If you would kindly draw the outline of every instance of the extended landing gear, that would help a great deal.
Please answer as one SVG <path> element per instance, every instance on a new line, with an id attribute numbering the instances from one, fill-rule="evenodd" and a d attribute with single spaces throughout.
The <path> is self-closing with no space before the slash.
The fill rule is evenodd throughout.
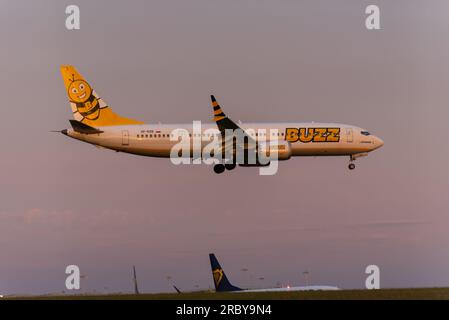
<path id="1" fill-rule="evenodd" d="M 214 167 L 214 171 L 216 174 L 220 174 L 224 172 L 225 170 L 225 166 L 222 164 L 216 164 Z"/>
<path id="2" fill-rule="evenodd" d="M 236 168 L 236 164 L 234 163 L 229 163 L 225 164 L 218 164 L 214 165 L 214 172 L 218 174 L 220 174 L 224 172 L 226 170 L 232 170 Z"/>
<path id="3" fill-rule="evenodd" d="M 348 166 L 349 170 L 354 170 L 355 168 L 355 164 L 352 162 L 354 162 L 356 158 L 355 155 L 351 155 L 350 158 L 350 162 Z"/>
<path id="4" fill-rule="evenodd" d="M 349 170 L 354 170 L 355 168 L 355 166 L 354 161 L 358 158 L 363 157 L 369 155 L 366 153 L 360 153 L 356 154 L 350 155 L 350 162 L 348 166 Z"/>

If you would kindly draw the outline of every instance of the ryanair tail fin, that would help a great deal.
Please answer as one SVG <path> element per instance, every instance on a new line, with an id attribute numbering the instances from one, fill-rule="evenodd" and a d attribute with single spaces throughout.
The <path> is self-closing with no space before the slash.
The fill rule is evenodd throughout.
<path id="1" fill-rule="evenodd" d="M 63 65 L 61 68 L 61 72 L 70 104 L 72 109 L 74 119 L 82 123 L 92 127 L 105 126 L 125 125 L 138 124 L 142 124 L 142 122 L 123 117 L 113 112 L 104 100 L 103 101 L 91 86 L 77 71 L 73 66 L 67 65 Z"/>
<path id="2" fill-rule="evenodd" d="M 241 291 L 242 289 L 234 286 L 230 283 L 226 276 L 217 259 L 213 253 L 209 254 L 209 255 L 212 272 L 216 292 L 238 291 Z"/>

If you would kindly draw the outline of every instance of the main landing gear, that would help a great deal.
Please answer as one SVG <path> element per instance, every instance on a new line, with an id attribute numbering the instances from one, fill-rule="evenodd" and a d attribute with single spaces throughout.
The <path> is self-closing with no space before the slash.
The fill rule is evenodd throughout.
<path id="1" fill-rule="evenodd" d="M 215 173 L 218 174 L 220 174 L 224 172 L 225 170 L 225 166 L 222 164 L 218 164 L 214 165 L 214 169 L 213 167 Z"/>
<path id="2" fill-rule="evenodd" d="M 218 164 L 214 165 L 214 171 L 216 174 L 220 174 L 224 172 L 226 170 L 232 170 L 236 168 L 236 164 L 234 163 L 229 163 L 225 164 Z"/>

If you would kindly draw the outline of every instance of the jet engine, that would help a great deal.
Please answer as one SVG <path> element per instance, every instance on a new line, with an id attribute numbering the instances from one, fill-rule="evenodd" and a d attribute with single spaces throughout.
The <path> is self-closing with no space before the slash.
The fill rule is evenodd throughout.
<path id="1" fill-rule="evenodd" d="M 265 157 L 271 160 L 277 160 L 281 161 L 290 159 L 292 155 L 292 151 L 290 142 L 282 140 L 277 141 L 259 142 L 259 156 Z"/>

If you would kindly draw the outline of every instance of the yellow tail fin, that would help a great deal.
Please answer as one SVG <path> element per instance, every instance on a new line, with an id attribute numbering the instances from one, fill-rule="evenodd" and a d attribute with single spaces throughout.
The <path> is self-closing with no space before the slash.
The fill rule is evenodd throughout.
<path id="1" fill-rule="evenodd" d="M 70 102 L 74 118 L 76 120 L 93 127 L 101 126 L 129 125 L 134 124 L 142 124 L 143 122 L 119 116 L 118 114 L 114 113 L 104 100 L 103 101 L 86 80 L 81 76 L 73 66 L 65 65 L 61 67 L 61 72 L 64 82 L 69 101 Z"/>

